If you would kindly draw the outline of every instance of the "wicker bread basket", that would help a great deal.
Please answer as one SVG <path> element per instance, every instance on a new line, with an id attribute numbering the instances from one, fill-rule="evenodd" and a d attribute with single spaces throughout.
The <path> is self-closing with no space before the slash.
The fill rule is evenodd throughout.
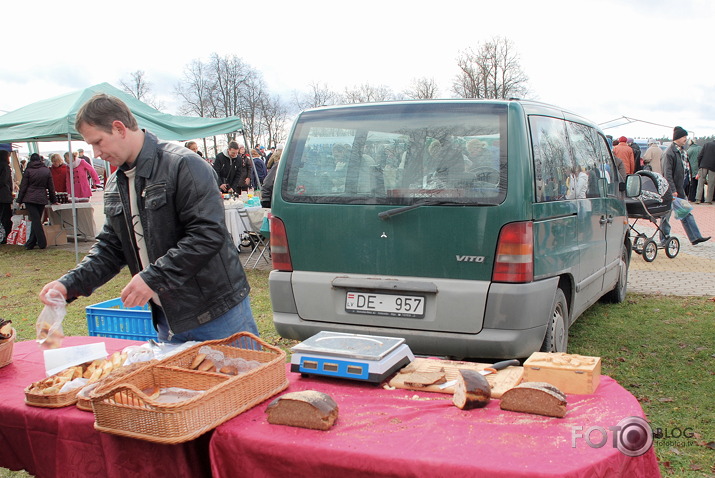
<path id="1" fill-rule="evenodd" d="M 203 342 L 159 362 L 139 369 L 124 376 L 103 384 L 89 393 L 95 416 L 95 429 L 105 432 L 165 444 L 181 443 L 195 438 L 285 389 L 288 385 L 285 369 L 285 351 L 269 345 L 250 333 L 242 332 L 225 339 Z M 240 375 L 231 376 L 213 372 L 204 372 L 188 369 L 202 345 L 224 353 L 225 357 L 259 361 L 260 366 Z M 146 395 L 143 390 L 154 387 L 162 389 L 173 387 L 202 391 L 200 395 L 175 403 L 163 403 Z"/>
<path id="2" fill-rule="evenodd" d="M 11 337 L 5 341 L 0 344 L 0 368 L 1 368 L 11 363 L 13 358 L 13 352 L 14 344 L 16 336 L 16 332 L 13 327 Z"/>
<path id="3" fill-rule="evenodd" d="M 77 388 L 73 390 L 63 393 L 45 395 L 45 394 L 34 392 L 33 389 L 37 383 L 42 381 L 31 384 L 25 388 L 25 403 L 31 406 L 47 408 L 59 408 L 69 406 L 77 403 L 77 395 L 81 388 Z"/>

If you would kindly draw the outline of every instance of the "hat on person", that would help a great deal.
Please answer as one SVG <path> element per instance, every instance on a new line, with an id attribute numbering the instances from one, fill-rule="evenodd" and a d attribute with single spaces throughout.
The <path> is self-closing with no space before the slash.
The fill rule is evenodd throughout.
<path id="1" fill-rule="evenodd" d="M 627 138 L 624 136 L 622 136 L 618 139 L 619 143 L 625 143 L 627 142 Z"/>
<path id="2" fill-rule="evenodd" d="M 37 153 L 32 153 L 30 157 L 30 161 L 37 161 L 41 160 L 41 156 Z"/>
<path id="3" fill-rule="evenodd" d="M 673 136 L 673 141 L 688 135 L 688 132 L 680 126 L 676 126 L 674 129 Z"/>
<path id="4" fill-rule="evenodd" d="M 281 143 L 276 146 L 276 150 L 280 150 L 284 149 L 284 145 L 285 144 Z"/>
<path id="5" fill-rule="evenodd" d="M 648 143 L 649 145 L 654 144 L 658 144 L 658 141 L 654 138 L 652 138 L 648 140 Z"/>
<path id="6" fill-rule="evenodd" d="M 631 138 L 627 138 L 627 143 L 632 143 L 635 141 Z"/>

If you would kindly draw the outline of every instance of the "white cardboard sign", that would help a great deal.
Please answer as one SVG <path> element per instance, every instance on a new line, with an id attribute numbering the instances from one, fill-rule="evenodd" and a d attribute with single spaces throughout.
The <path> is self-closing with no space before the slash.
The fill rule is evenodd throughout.
<path id="1" fill-rule="evenodd" d="M 107 357 L 106 345 L 103 341 L 98 343 L 44 350 L 44 359 L 46 372 L 47 376 L 53 375 L 67 368 L 97 359 L 103 359 Z"/>

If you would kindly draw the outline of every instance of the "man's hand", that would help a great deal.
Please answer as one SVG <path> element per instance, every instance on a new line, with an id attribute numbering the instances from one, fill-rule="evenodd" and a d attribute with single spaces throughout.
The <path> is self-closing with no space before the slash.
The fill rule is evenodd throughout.
<path id="1" fill-rule="evenodd" d="M 144 306 L 154 294 L 154 292 L 145 282 L 141 277 L 140 274 L 136 274 L 122 291 L 120 296 L 125 307 L 129 308 L 139 306 Z"/>
<path id="2" fill-rule="evenodd" d="M 39 295 L 41 302 L 47 305 L 54 305 L 47 296 L 50 290 L 54 290 L 58 292 L 67 300 L 67 289 L 63 284 L 58 281 L 52 281 L 44 286 Z"/>
<path id="3" fill-rule="evenodd" d="M 227 192 L 228 184 L 224 184 L 220 185 L 220 190 L 224 192 Z"/>

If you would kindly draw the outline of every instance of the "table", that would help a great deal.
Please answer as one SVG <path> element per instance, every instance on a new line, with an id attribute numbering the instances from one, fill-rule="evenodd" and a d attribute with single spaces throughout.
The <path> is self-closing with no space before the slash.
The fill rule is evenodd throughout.
<path id="1" fill-rule="evenodd" d="M 653 447 L 641 457 L 629 457 L 612 447 L 610 441 L 602 448 L 591 448 L 581 439 L 572 447 L 572 427 L 615 426 L 621 419 L 631 416 L 644 417 L 637 399 L 609 377 L 602 375 L 600 387 L 594 395 L 569 395 L 568 414 L 562 419 L 502 411 L 496 399 L 483 409 L 463 411 L 453 406 L 449 395 L 403 390 L 386 390 L 378 386 L 329 378 L 301 378 L 299 374 L 289 373 L 290 386 L 286 392 L 310 389 L 328 393 L 339 404 L 339 418 L 333 428 L 326 432 L 268 424 L 266 418 L 266 402 L 223 424 L 215 430 L 210 443 L 211 464 L 214 477 L 253 476 L 269 477 L 300 476 L 320 477 L 397 476 L 461 477 L 466 476 L 544 477 L 563 476 L 576 477 L 597 476 L 652 477 L 660 475 Z"/>
<path id="2" fill-rule="evenodd" d="M 224 200 L 224 209 L 226 226 L 233 239 L 234 244 L 240 249 L 241 237 L 246 231 L 251 231 L 258 232 L 269 209 L 265 209 L 259 206 L 248 207 L 241 201 L 233 200 Z M 249 219 L 249 223 L 245 223 L 239 214 L 239 209 L 245 208 L 248 213 Z"/>
<path id="3" fill-rule="evenodd" d="M 77 233 L 86 240 L 95 238 L 96 234 L 96 227 L 94 217 L 94 210 L 92 204 L 88 202 L 74 202 L 77 213 Z M 73 203 L 63 204 L 49 205 L 45 207 L 50 212 L 50 222 L 54 225 L 56 224 L 61 225 L 62 229 L 66 231 L 68 236 L 74 237 L 74 225 L 72 209 Z"/>
<path id="4" fill-rule="evenodd" d="M 102 477 L 159 476 L 208 477 L 210 473 L 208 446 L 211 433 L 180 445 L 164 445 L 99 432 L 94 429 L 94 415 L 90 412 L 81 411 L 74 406 L 57 409 L 31 407 L 24 404 L 24 387 L 44 377 L 44 364 L 42 352 L 34 341 L 16 343 L 14 347 L 13 362 L 0 370 L 1 397 L 0 402 L 0 466 L 16 470 L 24 469 L 38 477 L 60 477 L 69 476 L 98 478 Z M 62 345 L 67 346 L 104 342 L 109 353 L 140 342 L 98 337 L 66 337 Z"/>

